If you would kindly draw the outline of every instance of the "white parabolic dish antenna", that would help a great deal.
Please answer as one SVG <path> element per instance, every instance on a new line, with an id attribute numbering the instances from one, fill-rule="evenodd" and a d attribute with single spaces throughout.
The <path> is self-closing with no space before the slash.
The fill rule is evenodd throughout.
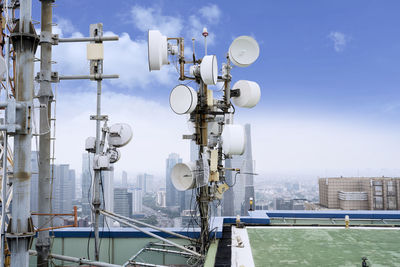
<path id="1" fill-rule="evenodd" d="M 109 145 L 116 147 L 120 147 L 124 146 L 129 143 L 132 138 L 132 131 L 131 127 L 127 124 L 123 123 L 117 123 L 113 125 L 109 128 L 109 130 L 108 141 Z"/>
<path id="2" fill-rule="evenodd" d="M 229 57 L 232 62 L 237 66 L 242 67 L 246 67 L 250 65 L 256 61 L 259 55 L 259 46 L 256 40 L 249 36 L 240 36 L 234 40 L 230 46 L 229 51 Z"/>
<path id="3" fill-rule="evenodd" d="M 232 124 L 228 124 L 226 125 L 225 125 L 221 136 L 223 152 L 227 155 L 241 155 L 244 153 L 246 140 L 245 138 L 245 134 L 244 127 L 241 125 Z"/>
<path id="4" fill-rule="evenodd" d="M 162 65 L 168 63 L 168 49 L 167 38 L 161 34 L 158 30 L 149 30 L 148 33 L 148 55 L 149 69 L 150 71 L 155 70 L 160 70 Z"/>
<path id="5" fill-rule="evenodd" d="M 188 163 L 179 163 L 175 165 L 172 169 L 171 174 L 171 180 L 175 188 L 180 191 L 183 191 L 191 189 L 195 187 L 195 177 L 194 172 L 196 168 L 196 164 L 192 162 Z"/>
<path id="6" fill-rule="evenodd" d="M 192 88 L 188 86 L 184 85 L 178 85 L 171 91 L 170 98 L 170 106 L 171 108 L 175 113 L 180 115 L 184 114 L 188 114 L 192 112 L 196 108 L 198 99 L 197 96 L 197 92 Z"/>
<path id="7" fill-rule="evenodd" d="M 203 58 L 201 63 L 200 66 L 200 74 L 202 79 L 205 84 L 210 85 L 214 85 L 217 83 L 218 73 L 218 69 L 217 60 L 215 55 L 208 55 Z"/>
<path id="8" fill-rule="evenodd" d="M 259 86 L 256 82 L 244 80 L 239 80 L 234 84 L 233 89 L 239 89 L 241 94 L 237 97 L 232 97 L 232 100 L 234 104 L 240 107 L 251 108 L 255 106 L 259 102 L 261 94 L 260 88 Z"/>

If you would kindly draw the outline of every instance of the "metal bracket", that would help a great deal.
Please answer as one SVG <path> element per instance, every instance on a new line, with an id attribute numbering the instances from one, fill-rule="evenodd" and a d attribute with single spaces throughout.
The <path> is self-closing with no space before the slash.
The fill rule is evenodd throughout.
<path id="1" fill-rule="evenodd" d="M 58 45 L 59 43 L 59 35 L 57 34 L 53 34 L 52 37 L 52 44 L 54 45 Z"/>
<path id="2" fill-rule="evenodd" d="M 59 75 L 58 72 L 51 72 L 50 77 L 44 77 L 44 74 L 42 72 L 38 72 L 35 77 L 35 81 L 39 83 L 43 81 L 50 81 L 52 83 L 59 83 L 60 81 Z"/>
<path id="3" fill-rule="evenodd" d="M 231 92 L 231 97 L 239 97 L 240 95 L 240 89 L 232 89 Z"/>
<path id="4" fill-rule="evenodd" d="M 181 137 L 185 140 L 196 140 L 196 135 L 184 135 Z"/>
<path id="5" fill-rule="evenodd" d="M 49 32 L 41 32 L 40 35 L 40 39 L 39 44 L 46 43 L 53 43 L 53 35 Z"/>
<path id="6" fill-rule="evenodd" d="M 90 120 L 95 120 L 108 121 L 108 115 L 102 115 L 98 116 L 94 115 L 91 115 L 90 118 Z"/>
<path id="7" fill-rule="evenodd" d="M 9 248 L 10 246 L 10 241 L 13 239 L 28 239 L 27 246 L 27 250 L 29 250 L 31 248 L 35 234 L 33 224 L 32 219 L 30 216 L 28 219 L 28 231 L 23 233 L 12 233 L 11 231 L 12 222 L 12 218 L 10 218 L 7 229 L 6 236 L 7 241 Z"/>

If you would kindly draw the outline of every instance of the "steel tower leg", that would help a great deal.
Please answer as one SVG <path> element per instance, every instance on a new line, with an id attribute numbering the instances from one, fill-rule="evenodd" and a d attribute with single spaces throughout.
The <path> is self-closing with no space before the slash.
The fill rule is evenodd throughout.
<path id="1" fill-rule="evenodd" d="M 52 46 L 51 40 L 52 32 L 52 5 L 55 0 L 41 0 L 41 33 L 42 39 L 40 43 L 41 49 L 40 74 L 39 76 L 40 88 L 38 95 L 41 106 L 40 113 L 40 127 L 39 131 L 40 135 L 39 152 L 38 206 L 38 213 L 51 213 L 51 188 L 50 165 L 50 149 L 51 135 L 50 131 L 51 119 L 51 104 L 53 97 L 51 84 Z M 49 231 L 39 231 L 36 244 L 36 250 L 38 254 L 37 259 L 37 266 L 47 267 L 49 265 L 48 258 L 50 243 Z M 50 224 L 48 216 L 38 216 L 38 224 L 42 228 L 48 228 Z"/>
<path id="2" fill-rule="evenodd" d="M 34 67 L 34 55 L 38 43 L 38 39 L 31 21 L 32 0 L 22 0 L 20 3 L 20 18 L 11 37 L 16 54 L 16 100 L 25 107 L 17 115 L 17 119 L 23 126 L 21 131 L 17 132 L 14 138 L 14 167 L 13 176 L 10 180 L 13 185 L 12 218 L 7 237 L 11 252 L 11 267 L 21 267 L 28 266 L 29 255 L 28 251 L 30 243 L 33 237 L 33 228 L 30 215 L 30 189 L 31 167 L 31 143 L 32 107 Z"/>

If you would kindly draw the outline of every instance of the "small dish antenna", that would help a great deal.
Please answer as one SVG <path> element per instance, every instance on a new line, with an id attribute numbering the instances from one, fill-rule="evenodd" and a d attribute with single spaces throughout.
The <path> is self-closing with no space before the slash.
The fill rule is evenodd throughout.
<path id="1" fill-rule="evenodd" d="M 180 191 L 183 191 L 191 189 L 195 187 L 196 183 L 194 172 L 196 169 L 196 164 L 192 162 L 188 163 L 179 163 L 175 165 L 172 169 L 171 174 L 171 180 L 175 188 Z"/>
<path id="2" fill-rule="evenodd" d="M 131 127 L 127 124 L 122 123 L 119 123 L 112 125 L 109 129 L 108 141 L 109 145 L 110 145 L 114 147 L 122 147 L 129 143 L 132 138 L 133 135 Z"/>
<path id="3" fill-rule="evenodd" d="M 232 124 L 229 124 L 225 125 L 221 136 L 222 146 L 224 154 L 229 155 L 241 155 L 244 153 L 245 149 L 245 145 L 246 141 L 245 136 L 245 131 L 243 126 L 241 125 Z"/>
<path id="4" fill-rule="evenodd" d="M 160 70 L 162 65 L 168 64 L 168 48 L 167 37 L 162 35 L 159 30 L 149 30 L 148 33 L 148 55 L 149 69 L 150 71 L 155 70 Z"/>
<path id="5" fill-rule="evenodd" d="M 218 69 L 217 60 L 215 55 L 208 55 L 203 58 L 201 63 L 200 66 L 200 74 L 202 79 L 205 84 L 210 85 L 214 85 L 217 83 L 218 73 Z"/>
<path id="6" fill-rule="evenodd" d="M 260 88 L 258 84 L 256 82 L 244 80 L 239 80 L 234 84 L 233 89 L 235 90 L 239 90 L 239 96 L 235 97 L 231 97 L 234 104 L 240 107 L 249 108 L 251 108 L 255 106 L 259 102 L 261 94 Z"/>
<path id="7" fill-rule="evenodd" d="M 170 106 L 173 111 L 177 114 L 181 115 L 184 114 L 188 114 L 194 111 L 197 105 L 198 100 L 197 93 L 194 89 L 188 86 L 182 84 L 177 86 L 171 91 L 170 98 Z"/>
<path id="8" fill-rule="evenodd" d="M 229 57 L 232 62 L 237 66 L 242 67 L 246 67 L 250 65 L 256 61 L 259 55 L 259 46 L 256 40 L 249 36 L 240 36 L 234 40 L 230 46 L 229 51 Z"/>

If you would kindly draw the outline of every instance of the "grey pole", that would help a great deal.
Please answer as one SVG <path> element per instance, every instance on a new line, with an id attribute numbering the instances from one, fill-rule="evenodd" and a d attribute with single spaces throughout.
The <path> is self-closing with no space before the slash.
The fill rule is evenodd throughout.
<path id="1" fill-rule="evenodd" d="M 7 132 L 4 132 L 3 137 L 3 167 L 2 188 L 2 205 L 1 212 L 2 210 L 1 216 L 2 214 L 1 221 L 1 249 L 0 266 L 4 266 L 5 257 L 4 256 L 5 233 L 5 220 L 7 192 L 7 161 L 8 139 Z"/>
<path id="2" fill-rule="evenodd" d="M 15 30 L 11 33 L 11 37 L 16 54 L 16 100 L 26 107 L 17 114 L 17 118 L 24 128 L 14 136 L 14 162 L 13 177 L 9 179 L 13 185 L 12 215 L 10 232 L 6 233 L 11 253 L 11 267 L 21 267 L 28 266 L 29 260 L 29 256 L 28 249 L 34 233 L 30 213 L 30 189 L 31 167 L 31 139 L 32 135 L 31 131 L 32 119 L 31 115 L 32 111 L 33 86 L 34 70 L 34 55 L 37 47 L 38 39 L 35 30 L 31 21 L 32 0 L 24 0 L 20 2 L 20 19 L 17 23 Z"/>
<path id="3" fill-rule="evenodd" d="M 94 170 L 95 175 L 94 186 L 94 194 L 93 203 L 95 219 L 95 224 L 94 228 L 95 232 L 95 260 L 98 261 L 99 259 L 99 224 L 100 206 L 101 202 L 100 201 L 100 187 L 101 171 L 98 169 Z M 97 80 L 97 110 L 96 117 L 97 115 L 96 124 L 96 151 L 95 155 L 100 155 L 100 120 L 99 120 L 101 113 L 101 80 Z"/>
<path id="4" fill-rule="evenodd" d="M 96 118 L 95 116 L 96 124 L 96 147 L 95 156 L 100 155 L 103 151 L 103 147 L 101 144 L 101 128 L 100 124 L 102 119 L 101 112 L 101 84 L 102 80 L 101 75 L 103 72 L 103 60 L 90 60 L 90 74 L 96 75 L 100 75 L 100 77 L 96 78 L 97 82 L 97 97 Z M 95 260 L 98 261 L 99 259 L 99 252 L 100 248 L 99 237 L 99 230 L 100 208 L 101 204 L 100 197 L 101 169 L 95 169 L 94 172 L 95 175 L 94 180 L 94 193 L 92 202 L 94 215 L 94 224 L 95 246 Z M 101 23 L 96 24 L 90 24 L 90 37 L 102 37 L 103 33 L 103 28 Z"/>
<path id="5" fill-rule="evenodd" d="M 39 213 L 46 214 L 51 213 L 51 188 L 50 165 L 50 145 L 51 137 L 50 130 L 51 108 L 51 104 L 53 97 L 51 82 L 51 75 L 52 45 L 51 41 L 52 31 L 52 4 L 55 0 L 41 0 L 41 38 L 40 42 L 41 50 L 40 73 L 39 78 L 40 88 L 38 93 L 38 97 L 42 108 L 40 109 L 39 146 L 39 158 L 38 203 Z M 36 249 L 38 254 L 37 259 L 37 266 L 47 267 L 49 265 L 48 256 L 50 248 L 50 242 L 49 231 L 40 231 L 37 236 Z M 50 225 L 48 216 L 38 216 L 38 225 L 43 228 L 48 228 Z"/>

